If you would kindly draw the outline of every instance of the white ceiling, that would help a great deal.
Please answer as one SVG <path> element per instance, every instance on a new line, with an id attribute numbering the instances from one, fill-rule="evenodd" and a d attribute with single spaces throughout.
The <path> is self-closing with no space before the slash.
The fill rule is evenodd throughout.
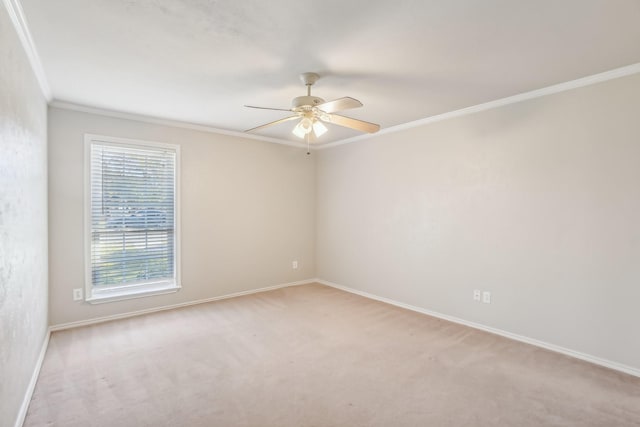
<path id="1" fill-rule="evenodd" d="M 363 108 L 348 111 L 345 115 L 377 123 L 385 128 L 640 62 L 640 0 L 370 0 L 364 1 L 328 0 L 20 0 L 55 100 L 239 131 L 286 116 L 288 113 L 247 109 L 244 104 L 288 108 L 292 97 L 306 94 L 297 74 L 310 70 L 322 76 L 311 92 L 327 100 L 345 96 L 355 97 L 364 103 Z M 291 131 L 296 122 L 287 122 L 258 133 L 285 140 L 296 141 Z M 355 131 L 332 126 L 319 142 L 326 143 L 358 135 Z"/>

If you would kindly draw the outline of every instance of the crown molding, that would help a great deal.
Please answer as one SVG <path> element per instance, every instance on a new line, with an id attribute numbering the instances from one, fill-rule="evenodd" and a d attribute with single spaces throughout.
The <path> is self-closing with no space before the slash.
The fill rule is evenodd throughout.
<path id="1" fill-rule="evenodd" d="M 385 128 L 374 134 L 367 134 L 327 143 L 317 143 L 311 146 L 311 150 L 321 150 L 359 141 L 366 140 L 380 136 L 418 127 L 437 122 L 480 112 L 570 90 L 640 73 L 640 62 L 630 65 L 570 81 L 476 105 Z M 282 139 L 217 128 L 210 126 L 123 112 L 87 106 L 59 100 L 51 100 L 48 105 L 58 108 L 124 119 L 213 133 L 280 144 L 300 148 L 306 148 L 305 144 Z M 16 0 L 2 0 L 6 1 L 18 1 Z"/>
<path id="2" fill-rule="evenodd" d="M 217 128 L 211 126 L 122 112 L 87 106 L 59 100 L 54 100 L 39 56 L 29 30 L 20 0 L 2 0 L 24 49 L 43 94 L 50 106 L 70 110 L 175 127 L 269 142 L 305 149 L 304 144 L 282 139 Z M 311 150 L 320 150 L 377 137 L 381 135 L 390 134 L 440 121 L 463 116 L 549 95 L 640 73 L 640 63 L 636 63 L 627 66 L 535 90 L 440 114 L 409 122 L 385 128 L 374 134 L 366 134 L 327 143 L 317 143 L 310 147 Z"/>
<path id="3" fill-rule="evenodd" d="M 29 30 L 24 13 L 19 0 L 2 0 L 3 3 L 14 26 L 26 54 L 43 95 L 49 103 L 52 99 L 52 94 L 39 56 Z"/>
<path id="4" fill-rule="evenodd" d="M 211 126 L 149 116 L 132 113 L 122 112 L 83 105 L 55 99 L 48 103 L 50 107 L 116 118 L 166 126 L 199 131 L 224 135 L 247 139 L 257 140 L 300 148 L 307 148 L 304 144 L 276 138 L 223 129 L 217 128 Z"/>
<path id="5" fill-rule="evenodd" d="M 315 149 L 320 150 L 350 143 L 374 138 L 380 135 L 389 134 L 425 125 L 436 122 L 467 115 L 533 99 L 570 90 L 603 82 L 635 74 L 640 72 L 640 62 L 630 65 L 570 81 L 527 92 L 504 98 L 456 110 L 386 128 L 374 134 L 367 134 L 349 138 L 329 143 L 316 145 Z"/>

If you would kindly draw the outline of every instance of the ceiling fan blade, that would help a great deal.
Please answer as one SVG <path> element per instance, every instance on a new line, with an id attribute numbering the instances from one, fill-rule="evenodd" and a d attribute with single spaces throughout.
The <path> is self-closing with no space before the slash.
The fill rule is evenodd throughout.
<path id="1" fill-rule="evenodd" d="M 335 114 L 327 114 L 327 118 L 322 117 L 321 119 L 333 124 L 353 129 L 360 131 L 369 133 L 373 133 L 377 132 L 381 127 L 377 124 L 372 123 Z"/>
<path id="2" fill-rule="evenodd" d="M 258 109 L 268 110 L 285 111 L 291 111 L 291 109 L 272 108 L 268 107 L 263 107 L 247 105 L 244 105 L 244 107 Z"/>
<path id="3" fill-rule="evenodd" d="M 347 109 L 362 107 L 364 105 L 359 101 L 350 97 L 345 97 L 334 100 L 325 102 L 316 107 L 326 113 L 331 113 Z"/>
<path id="4" fill-rule="evenodd" d="M 292 120 L 297 119 L 299 119 L 299 116 L 295 115 L 291 116 L 261 125 L 244 131 L 245 132 L 250 132 L 275 125 L 281 123 Z"/>

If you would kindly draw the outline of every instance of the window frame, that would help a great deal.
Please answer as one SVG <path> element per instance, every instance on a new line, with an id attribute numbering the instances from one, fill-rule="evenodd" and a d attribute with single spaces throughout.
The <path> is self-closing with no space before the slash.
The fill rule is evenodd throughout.
<path id="1" fill-rule="evenodd" d="M 85 285 L 84 300 L 92 304 L 96 304 L 177 292 L 181 287 L 181 256 L 180 185 L 180 146 L 175 144 L 91 134 L 84 134 L 84 243 Z M 116 285 L 111 287 L 95 290 L 92 281 L 91 242 L 92 235 L 91 188 L 91 159 L 92 147 L 94 143 L 126 148 L 157 149 L 163 149 L 175 152 L 174 201 L 174 278 L 167 280 L 154 280 L 141 283 L 125 285 Z"/>

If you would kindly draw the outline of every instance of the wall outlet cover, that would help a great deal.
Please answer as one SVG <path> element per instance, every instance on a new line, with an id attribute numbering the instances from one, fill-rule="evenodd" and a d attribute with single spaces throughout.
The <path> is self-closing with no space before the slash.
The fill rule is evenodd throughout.
<path id="1" fill-rule="evenodd" d="M 484 291 L 482 295 L 482 299 L 483 303 L 487 303 L 487 304 L 491 303 L 491 293 L 488 291 Z"/>

